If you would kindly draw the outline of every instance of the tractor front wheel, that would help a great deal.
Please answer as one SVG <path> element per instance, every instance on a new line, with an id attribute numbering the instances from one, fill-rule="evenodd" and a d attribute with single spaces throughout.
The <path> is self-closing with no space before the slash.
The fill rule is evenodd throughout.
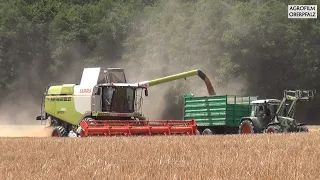
<path id="1" fill-rule="evenodd" d="M 253 123 L 251 122 L 253 121 L 248 120 L 244 120 L 240 123 L 239 128 L 239 129 L 238 133 L 241 134 L 254 134 L 255 132 L 255 128 Z"/>
<path id="2" fill-rule="evenodd" d="M 266 132 L 267 133 L 271 133 L 271 134 L 275 133 L 279 133 L 279 128 L 278 127 L 274 125 L 271 125 L 267 127 Z"/>
<path id="3" fill-rule="evenodd" d="M 298 126 L 298 132 L 309 132 L 308 128 L 305 126 Z"/>
<path id="4" fill-rule="evenodd" d="M 67 132 L 63 126 L 58 126 L 54 127 L 54 128 L 52 132 L 52 137 L 66 137 L 67 136 Z"/>

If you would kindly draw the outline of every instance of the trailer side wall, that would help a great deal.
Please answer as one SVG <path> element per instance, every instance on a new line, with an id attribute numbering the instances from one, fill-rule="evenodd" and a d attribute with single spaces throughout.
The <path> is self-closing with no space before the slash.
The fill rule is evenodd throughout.
<path id="1" fill-rule="evenodd" d="M 184 119 L 187 120 L 193 119 L 196 120 L 198 126 L 208 126 L 206 127 L 218 126 L 237 127 L 239 126 L 239 122 L 241 118 L 249 115 L 251 110 L 251 106 L 250 102 L 257 99 L 257 96 L 245 96 L 225 95 L 205 96 L 199 97 L 195 97 L 191 94 L 186 94 L 184 97 Z"/>
<path id="2" fill-rule="evenodd" d="M 226 125 L 226 112 L 227 107 L 226 100 L 226 96 L 214 96 L 194 97 L 186 95 L 185 94 L 184 105 L 184 119 L 187 120 L 193 119 L 196 120 L 198 126 L 211 126 Z"/>
<path id="3" fill-rule="evenodd" d="M 249 115 L 251 111 L 251 101 L 256 100 L 257 100 L 257 96 L 243 96 L 227 95 L 227 111 L 226 122 L 226 126 L 231 127 L 238 127 L 240 122 L 240 120 L 241 118 Z"/>

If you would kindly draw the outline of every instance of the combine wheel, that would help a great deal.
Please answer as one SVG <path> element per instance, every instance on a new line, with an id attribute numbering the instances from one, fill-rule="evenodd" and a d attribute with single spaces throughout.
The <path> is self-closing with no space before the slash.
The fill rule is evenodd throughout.
<path id="1" fill-rule="evenodd" d="M 67 135 L 67 133 L 64 127 L 61 126 L 57 126 L 53 129 L 52 133 L 52 137 L 66 137 Z"/>
<path id="2" fill-rule="evenodd" d="M 196 135 L 201 135 L 200 131 L 198 129 L 196 132 Z"/>
<path id="3" fill-rule="evenodd" d="M 279 127 L 275 125 L 271 125 L 267 127 L 266 132 L 267 133 L 271 133 L 271 134 L 275 133 L 279 133 Z"/>
<path id="4" fill-rule="evenodd" d="M 206 128 L 202 133 L 202 135 L 212 135 L 214 133 L 208 128 Z"/>
<path id="5" fill-rule="evenodd" d="M 239 134 L 254 134 L 255 132 L 255 128 L 252 122 L 253 121 L 248 120 L 244 120 L 240 123 L 239 130 Z"/>

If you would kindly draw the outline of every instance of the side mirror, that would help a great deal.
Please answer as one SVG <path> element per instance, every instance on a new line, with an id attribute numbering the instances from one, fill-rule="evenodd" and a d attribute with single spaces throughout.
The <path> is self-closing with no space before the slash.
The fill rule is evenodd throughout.
<path id="1" fill-rule="evenodd" d="M 145 89 L 145 96 L 148 96 L 148 89 Z"/>
<path id="2" fill-rule="evenodd" d="M 42 120 L 42 117 L 41 116 L 37 116 L 36 119 L 37 120 Z"/>

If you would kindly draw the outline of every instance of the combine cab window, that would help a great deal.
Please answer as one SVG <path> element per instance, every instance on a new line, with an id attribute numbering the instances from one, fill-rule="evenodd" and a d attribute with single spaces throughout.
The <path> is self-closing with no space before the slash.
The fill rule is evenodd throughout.
<path id="1" fill-rule="evenodd" d="M 134 108 L 134 89 L 127 87 L 117 87 L 113 93 L 112 102 L 111 112 L 125 113 L 129 113 L 133 112 Z"/>
<path id="2" fill-rule="evenodd" d="M 135 91 L 131 88 L 127 88 L 127 95 L 128 107 L 128 111 L 130 112 L 134 112 L 134 100 L 135 96 L 133 95 L 135 95 Z"/>
<path id="3" fill-rule="evenodd" d="M 103 111 L 107 111 L 109 112 L 110 110 L 112 99 L 113 94 L 115 90 L 114 88 L 110 87 L 105 87 L 104 89 L 103 87 L 102 94 L 102 109 Z"/>
<path id="4" fill-rule="evenodd" d="M 103 111 L 115 112 L 120 113 L 129 113 L 134 112 L 134 110 L 135 90 L 133 88 L 129 87 L 105 87 L 103 90 L 102 98 L 103 103 L 102 104 Z"/>

